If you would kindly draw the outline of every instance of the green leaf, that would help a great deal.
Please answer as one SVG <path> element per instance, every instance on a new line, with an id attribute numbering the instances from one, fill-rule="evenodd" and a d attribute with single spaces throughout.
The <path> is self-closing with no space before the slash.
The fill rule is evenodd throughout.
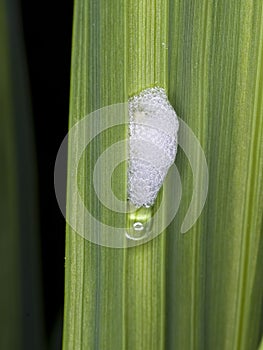
<path id="1" fill-rule="evenodd" d="M 94 245 L 80 237 L 67 226 L 64 337 L 64 349 L 111 349 L 134 348 L 154 349 L 161 348 L 164 341 L 164 297 L 165 271 L 164 259 L 165 239 L 163 234 L 147 244 L 129 250 L 108 248 Z M 167 51 L 162 44 L 167 42 L 167 1 L 143 2 L 121 2 L 116 0 L 109 2 L 105 0 L 100 2 L 86 1 L 75 1 L 72 61 L 70 117 L 70 126 L 92 111 L 111 104 L 126 101 L 129 96 L 149 86 L 159 85 L 167 87 Z M 89 166 L 91 158 L 86 156 L 81 171 L 83 172 L 78 186 L 85 199 L 90 200 L 90 184 L 85 183 L 86 176 L 85 169 Z M 98 139 L 91 149 L 90 154 L 95 160 L 103 146 Z M 123 193 L 122 197 L 126 197 L 126 166 L 122 171 Z M 76 204 L 71 197 L 67 199 L 68 210 L 74 210 Z M 78 213 L 75 219 L 84 224 L 83 213 Z M 69 143 L 69 165 L 72 156 Z M 122 137 L 126 136 L 126 127 L 122 131 Z M 95 214 L 100 215 L 100 210 Z M 160 24 L 164 19 L 164 25 Z M 102 214 L 99 219 L 103 219 Z"/>
<path id="2" fill-rule="evenodd" d="M 171 2 L 170 21 L 169 59 L 170 75 L 169 86 L 170 98 L 180 115 L 195 132 L 205 151 L 209 168 L 209 191 L 205 209 L 197 223 L 186 235 L 180 235 L 179 229 L 191 196 L 191 173 L 183 156 L 179 154 L 177 164 L 183 180 L 184 197 L 177 217 L 170 229 L 167 241 L 167 329 L 166 336 L 168 349 L 256 349 L 261 332 L 262 302 L 263 291 L 262 220 L 263 205 L 262 176 L 263 161 L 262 146 L 263 127 L 262 118 L 262 68 L 262 37 L 263 33 L 262 20 L 262 2 L 258 1 L 252 2 L 243 0 L 237 3 L 233 1 L 212 2 L 202 1 L 184 3 L 180 1 Z"/>
<path id="3" fill-rule="evenodd" d="M 24 52 L 18 5 L 15 0 L 9 0 L 0 2 L 0 36 L 1 40 L 0 51 L 1 62 L 0 67 L 0 128 L 1 132 L 0 143 L 0 159 L 1 163 L 0 180 L 0 220 L 1 224 L 0 245 L 0 277 L 1 281 L 0 298 L 0 321 L 1 325 L 0 338 L 0 348 L 13 350 L 22 349 L 43 349 L 44 343 L 43 315 L 41 306 L 40 291 L 40 279 L 39 252 L 36 190 L 35 159 L 31 120 L 31 115 L 27 82 Z"/>
<path id="4" fill-rule="evenodd" d="M 131 96 L 148 87 L 159 86 L 166 88 L 170 100 L 178 114 L 191 128 L 198 138 L 205 152 L 209 169 L 209 193 L 203 213 L 191 230 L 182 235 L 180 229 L 192 196 L 193 184 L 190 165 L 180 149 L 176 163 L 182 180 L 183 196 L 179 211 L 169 229 L 146 244 L 126 249 L 117 249 L 98 246 L 84 239 L 67 225 L 64 332 L 63 343 L 64 349 L 201 349 L 223 349 L 227 350 L 256 349 L 260 340 L 263 292 L 262 219 L 263 200 L 262 195 L 262 134 L 262 34 L 262 2 L 243 0 L 237 2 L 224 0 L 220 2 L 168 0 L 142 1 L 75 0 L 72 58 L 70 113 L 69 124 L 70 128 L 89 113 L 105 106 L 126 101 Z M 106 147 L 127 135 L 127 128 L 119 128 L 105 142 L 98 136 L 83 154 L 80 162 L 78 184 L 84 203 L 98 220 L 111 220 L 113 215 L 98 204 L 90 178 L 95 161 Z M 92 232 L 92 227 L 84 220 L 84 212 L 76 211 L 78 203 L 75 197 L 67 196 L 67 213 L 75 213 L 75 221 Z M 80 130 L 77 146 L 69 140 L 68 174 L 70 175 L 74 152 L 85 138 L 84 130 Z M 122 199 L 126 196 L 126 166 L 118 174 Z M 122 220 L 114 216 L 113 221 L 117 228 Z M 68 188 L 72 185 L 68 176 Z"/>

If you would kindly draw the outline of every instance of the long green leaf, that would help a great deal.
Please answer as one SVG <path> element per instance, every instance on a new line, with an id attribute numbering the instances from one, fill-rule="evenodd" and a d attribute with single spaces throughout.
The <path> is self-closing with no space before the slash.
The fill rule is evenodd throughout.
<path id="1" fill-rule="evenodd" d="M 262 47 L 263 23 L 262 1 L 243 0 L 238 2 L 232 1 L 213 2 L 209 1 L 171 1 L 170 12 L 169 43 L 169 60 L 170 76 L 169 85 L 170 99 L 182 117 L 197 135 L 205 151 L 209 168 L 209 190 L 205 210 L 195 226 L 185 235 L 180 235 L 180 226 L 191 197 L 191 172 L 184 157 L 180 153 L 177 163 L 183 182 L 183 190 L 184 196 L 179 213 L 169 231 L 167 249 L 167 349 L 256 349 L 260 335 L 260 318 L 262 317 L 263 277 L 262 223 L 263 201 L 262 175 L 263 161 L 262 143 L 263 139 L 262 105 L 263 91 L 263 54 Z"/>
<path id="2" fill-rule="evenodd" d="M 139 347 L 145 349 L 154 349 L 161 348 L 164 341 L 164 247 L 165 239 L 163 234 L 148 244 L 127 250 L 121 250 L 96 246 L 80 237 L 67 226 L 64 340 L 64 349 L 77 349 L 82 347 L 86 349 L 135 349 Z M 131 1 L 121 2 L 116 0 L 109 2 L 105 0 L 95 1 L 78 0 L 75 4 L 72 61 L 70 117 L 70 126 L 92 111 L 110 104 L 127 101 L 128 97 L 147 87 L 157 85 L 167 88 L 167 51 L 163 45 L 167 45 L 168 2 L 163 0 L 148 2 Z M 103 147 L 98 138 L 80 167 L 82 174 L 79 185 L 84 201 L 94 203 L 91 193 L 90 184 L 85 183 L 87 176 L 86 170 L 95 161 Z M 126 168 L 124 168 L 121 176 L 123 197 L 126 197 Z M 98 207 L 96 214 L 101 221 L 108 214 Z M 68 197 L 68 210 L 75 210 L 77 203 Z M 84 224 L 84 213 L 78 213 L 75 219 Z M 69 142 L 69 165 L 71 161 L 71 146 Z M 122 133 L 124 138 L 127 131 L 124 127 Z M 81 133 L 79 137 L 86 137 Z"/>
<path id="3" fill-rule="evenodd" d="M 24 49 L 21 31 L 21 22 L 17 0 L 0 1 L 0 57 L 1 61 L 0 68 L 0 158 L 1 163 L 0 180 L 0 220 L 1 224 L 0 243 L 0 277 L 1 281 L 0 296 L 0 348 L 13 350 L 24 349 L 44 349 L 44 340 L 43 317 L 40 284 L 40 266 L 37 205 L 36 194 L 36 171 L 32 125 Z"/>
<path id="4" fill-rule="evenodd" d="M 165 87 L 178 114 L 192 129 L 199 139 L 207 157 L 210 178 L 207 202 L 202 215 L 190 231 L 182 236 L 180 229 L 191 199 L 193 187 L 191 169 L 183 153 L 179 149 L 177 164 L 183 184 L 183 196 L 179 212 L 168 230 L 145 245 L 121 250 L 97 246 L 83 239 L 67 225 L 64 336 L 64 349 L 223 349 L 227 350 L 256 349 L 260 340 L 260 324 L 262 299 L 263 295 L 261 277 L 263 273 L 262 240 L 262 165 L 263 160 L 262 149 L 262 2 L 243 0 L 239 2 L 224 0 L 220 2 L 171 0 L 135 1 L 77 0 L 75 4 L 72 59 L 70 115 L 70 128 L 90 112 L 111 104 L 127 101 L 128 97 L 150 86 Z M 87 180 L 98 157 L 108 144 L 97 138 L 83 156 L 80 165 L 79 190 L 86 205 L 99 220 L 108 220 L 111 214 L 97 204 L 92 186 Z M 67 197 L 67 211 L 75 213 L 75 220 L 85 227 L 84 212 L 76 212 L 77 204 L 73 198 Z M 120 173 L 122 197 L 126 195 L 126 167 Z M 115 133 L 112 141 L 125 137 L 128 130 L 124 128 Z M 69 142 L 69 175 L 74 146 Z M 79 130 L 79 139 L 85 138 L 84 130 Z"/>

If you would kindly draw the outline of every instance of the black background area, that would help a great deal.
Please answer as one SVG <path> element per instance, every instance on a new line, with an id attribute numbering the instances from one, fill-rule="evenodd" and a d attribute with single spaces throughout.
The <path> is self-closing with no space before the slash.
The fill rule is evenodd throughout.
<path id="1" fill-rule="evenodd" d="M 37 159 L 39 208 L 41 239 L 42 284 L 43 288 L 45 325 L 48 337 L 50 338 L 56 325 L 62 323 L 64 286 L 65 221 L 56 202 L 53 182 L 54 164 L 59 146 L 67 132 L 69 103 L 70 68 L 73 7 L 73 1 L 51 1 L 41 2 L 30 0 L 21 0 L 21 5 L 24 40 L 26 51 L 27 66 L 29 77 L 32 110 L 34 121 L 34 133 Z"/>

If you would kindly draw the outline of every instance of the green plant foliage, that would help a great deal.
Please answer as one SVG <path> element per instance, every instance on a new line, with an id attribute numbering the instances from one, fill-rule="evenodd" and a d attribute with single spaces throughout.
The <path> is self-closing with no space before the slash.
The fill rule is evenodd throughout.
<path id="1" fill-rule="evenodd" d="M 209 168 L 209 191 L 205 209 L 196 225 L 185 235 L 179 235 L 179 229 L 191 196 L 191 173 L 183 156 L 179 154 L 177 165 L 183 181 L 183 198 L 181 209 L 169 231 L 166 259 L 168 268 L 167 275 L 167 348 L 194 349 L 256 349 L 261 334 L 260 319 L 262 317 L 263 277 L 262 222 L 263 203 L 262 174 L 263 163 L 262 82 L 263 56 L 262 47 L 263 23 L 262 1 L 253 2 L 242 0 L 238 4 L 233 1 L 211 2 L 207 1 L 187 2 L 177 1 L 171 2 L 169 36 L 169 69 L 170 73 L 169 88 L 170 100 L 176 106 L 178 113 L 194 131 L 204 148 Z"/>
<path id="2" fill-rule="evenodd" d="M 42 310 L 40 296 L 40 286 L 38 245 L 37 210 L 36 192 L 35 163 L 32 135 L 31 117 L 24 58 L 18 5 L 16 0 L 5 0 L 0 2 L 0 122 L 1 135 L 0 140 L 0 160 L 1 164 L 0 179 L 0 220 L 1 224 L 0 239 L 0 276 L 1 280 L 0 297 L 0 348 L 12 350 L 29 349 L 43 349 L 44 343 L 43 335 Z"/>
<path id="3" fill-rule="evenodd" d="M 193 130 L 205 151 L 209 169 L 209 193 L 203 213 L 192 229 L 185 234 L 180 234 L 180 228 L 191 199 L 193 187 L 190 165 L 180 149 L 176 162 L 183 184 L 183 196 L 179 211 L 170 227 L 156 238 L 146 244 L 128 249 L 114 249 L 95 245 L 81 237 L 67 225 L 64 332 L 63 341 L 64 349 L 163 349 L 198 350 L 209 349 L 239 350 L 256 349 L 260 341 L 263 289 L 261 278 L 263 274 L 262 239 L 262 168 L 263 163 L 262 144 L 262 56 L 263 14 L 261 1 L 242 0 L 238 2 L 224 0 L 220 2 L 175 0 L 109 1 L 75 0 L 72 58 L 70 116 L 69 121 L 70 127 L 89 113 L 107 105 L 127 101 L 128 97 L 150 86 L 166 87 L 170 100 L 178 114 Z M 87 207 L 92 207 L 97 218 L 104 220 L 111 215 L 95 204 L 92 184 L 86 180 L 94 162 L 106 146 L 97 138 L 80 160 L 79 190 Z M 77 204 L 74 198 L 67 197 L 67 210 L 76 212 L 76 220 L 85 227 L 84 214 L 76 211 Z M 126 184 L 126 170 L 124 166 L 117 176 Z M 121 128 L 114 136 L 124 138 L 128 130 Z M 73 147 L 69 140 L 69 175 Z M 125 199 L 126 187 L 121 185 L 121 197 Z M 81 129 L 78 138 L 86 137 Z"/>

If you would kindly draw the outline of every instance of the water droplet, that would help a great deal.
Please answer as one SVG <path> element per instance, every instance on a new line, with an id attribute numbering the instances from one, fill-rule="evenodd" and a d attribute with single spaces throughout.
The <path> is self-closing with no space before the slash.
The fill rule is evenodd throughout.
<path id="1" fill-rule="evenodd" d="M 137 208 L 130 203 L 129 204 L 129 211 L 127 215 L 127 223 L 126 236 L 128 239 L 135 240 L 141 240 L 147 237 L 151 234 L 153 219 L 152 217 L 153 213 L 153 208 L 148 206 L 147 207 L 143 206 L 144 207 Z"/>

